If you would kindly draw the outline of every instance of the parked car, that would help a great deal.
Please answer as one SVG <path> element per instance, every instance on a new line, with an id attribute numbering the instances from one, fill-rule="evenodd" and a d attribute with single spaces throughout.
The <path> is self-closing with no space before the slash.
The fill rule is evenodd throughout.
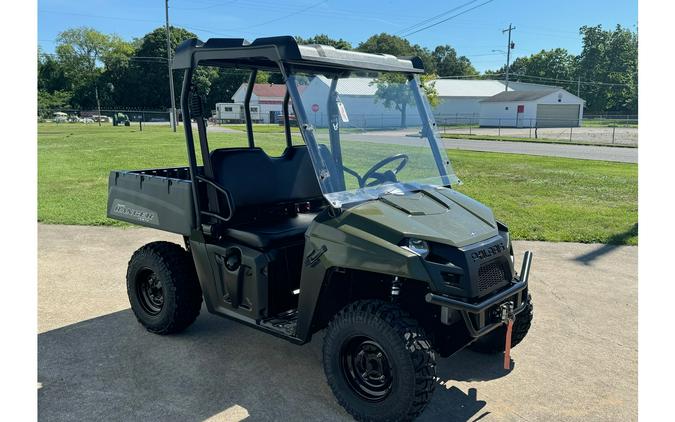
<path id="1" fill-rule="evenodd" d="M 109 122 L 111 121 L 110 117 L 103 115 L 92 115 L 91 118 L 96 122 Z"/>
<path id="2" fill-rule="evenodd" d="M 61 112 L 54 112 L 53 114 L 54 116 L 53 121 L 56 123 L 64 123 L 68 121 L 68 117 L 67 113 Z"/>

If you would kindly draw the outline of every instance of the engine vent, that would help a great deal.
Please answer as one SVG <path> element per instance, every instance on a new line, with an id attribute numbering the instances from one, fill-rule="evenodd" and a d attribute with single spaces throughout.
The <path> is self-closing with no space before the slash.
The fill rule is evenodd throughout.
<path id="1" fill-rule="evenodd" d="M 451 287 L 455 287 L 459 286 L 460 280 L 460 276 L 457 274 L 455 274 L 443 271 L 441 274 L 443 281 L 446 285 Z"/>
<path id="2" fill-rule="evenodd" d="M 488 290 L 497 285 L 507 281 L 504 266 L 499 262 L 493 262 L 481 266 L 479 270 L 478 289 L 481 292 Z"/>

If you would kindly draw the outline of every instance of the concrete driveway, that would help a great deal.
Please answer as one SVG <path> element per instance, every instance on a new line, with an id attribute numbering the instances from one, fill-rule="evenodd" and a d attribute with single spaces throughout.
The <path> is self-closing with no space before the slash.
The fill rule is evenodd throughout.
<path id="1" fill-rule="evenodd" d="M 202 311 L 196 323 L 182 334 L 164 337 L 147 333 L 136 321 L 128 306 L 124 282 L 127 261 L 134 250 L 147 242 L 160 239 L 180 242 L 181 238 L 152 230 L 40 225 L 39 230 L 39 276 L 38 395 L 40 420 L 85 420 L 142 421 L 203 420 L 297 421 L 302 420 L 342 421 L 350 419 L 334 399 L 325 381 L 321 365 L 321 332 L 309 344 L 301 347 Z M 565 243 L 514 242 L 518 254 L 529 248 L 535 253 L 530 283 L 535 305 L 535 322 L 528 338 L 511 353 L 515 364 L 511 371 L 502 370 L 502 356 L 486 356 L 466 351 L 438 362 L 438 385 L 432 401 L 421 419 L 451 421 L 540 421 L 637 420 L 637 248 Z"/>

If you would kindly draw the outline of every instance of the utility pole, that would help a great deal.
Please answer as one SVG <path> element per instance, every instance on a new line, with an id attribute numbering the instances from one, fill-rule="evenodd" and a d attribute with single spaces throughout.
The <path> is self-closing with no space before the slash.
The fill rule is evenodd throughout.
<path id="1" fill-rule="evenodd" d="M 173 77 L 172 68 L 172 56 L 170 34 L 169 18 L 168 7 L 168 0 L 165 0 L 166 33 L 167 53 L 168 69 L 169 83 L 171 102 L 171 122 L 172 130 L 176 133 L 177 118 L 176 113 L 175 98 Z"/>
<path id="2" fill-rule="evenodd" d="M 98 115 L 98 122 L 99 128 L 101 125 L 101 121 L 102 117 L 101 112 L 101 108 L 100 103 L 98 89 L 96 84 L 95 86 L 95 98 L 97 103 Z"/>
<path id="3" fill-rule="evenodd" d="M 514 48 L 515 44 L 511 42 L 511 32 L 517 28 L 513 27 L 511 23 L 508 28 L 503 30 L 502 33 L 508 32 L 507 54 L 507 58 L 505 76 L 505 91 L 508 91 L 509 79 L 510 52 L 510 50 Z"/>
<path id="4" fill-rule="evenodd" d="M 580 76 L 578 76 L 577 91 L 577 97 L 580 97 L 580 87 L 581 83 L 580 80 Z"/>

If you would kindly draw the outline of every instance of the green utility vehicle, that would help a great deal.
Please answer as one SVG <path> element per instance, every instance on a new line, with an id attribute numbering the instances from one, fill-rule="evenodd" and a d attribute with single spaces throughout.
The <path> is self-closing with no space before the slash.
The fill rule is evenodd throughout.
<path id="1" fill-rule="evenodd" d="M 436 385 L 436 355 L 446 357 L 467 346 L 486 353 L 503 352 L 508 328 L 512 347 L 525 338 L 533 316 L 527 281 L 532 255 L 526 251 L 519 275 L 514 269 L 514 257 L 507 227 L 496 220 L 489 208 L 451 188 L 459 182 L 443 149 L 419 74 L 425 72 L 420 59 L 338 50 L 322 45 L 298 45 L 292 37 L 261 38 L 249 43 L 242 39 L 189 40 L 178 46 L 172 68 L 184 71 L 181 104 L 187 148 L 188 167 L 113 171 L 109 180 L 108 217 L 182 235 L 186 247 L 166 242 L 148 243 L 133 254 L 127 272 L 128 294 L 135 317 L 153 334 L 179 333 L 195 321 L 204 300 L 207 310 L 300 345 L 309 342 L 314 334 L 324 329 L 323 362 L 326 378 L 338 401 L 357 420 L 407 420 L 418 416 L 429 402 Z M 248 147 L 209 149 L 203 99 L 194 91 L 193 78 L 198 65 L 250 71 L 245 102 Z M 280 72 L 287 87 L 283 105 L 285 128 L 278 141 L 287 144 L 282 156 L 272 157 L 256 145 L 249 105 L 257 71 Z M 294 145 L 289 123 L 290 109 L 297 120 L 303 145 Z"/>

